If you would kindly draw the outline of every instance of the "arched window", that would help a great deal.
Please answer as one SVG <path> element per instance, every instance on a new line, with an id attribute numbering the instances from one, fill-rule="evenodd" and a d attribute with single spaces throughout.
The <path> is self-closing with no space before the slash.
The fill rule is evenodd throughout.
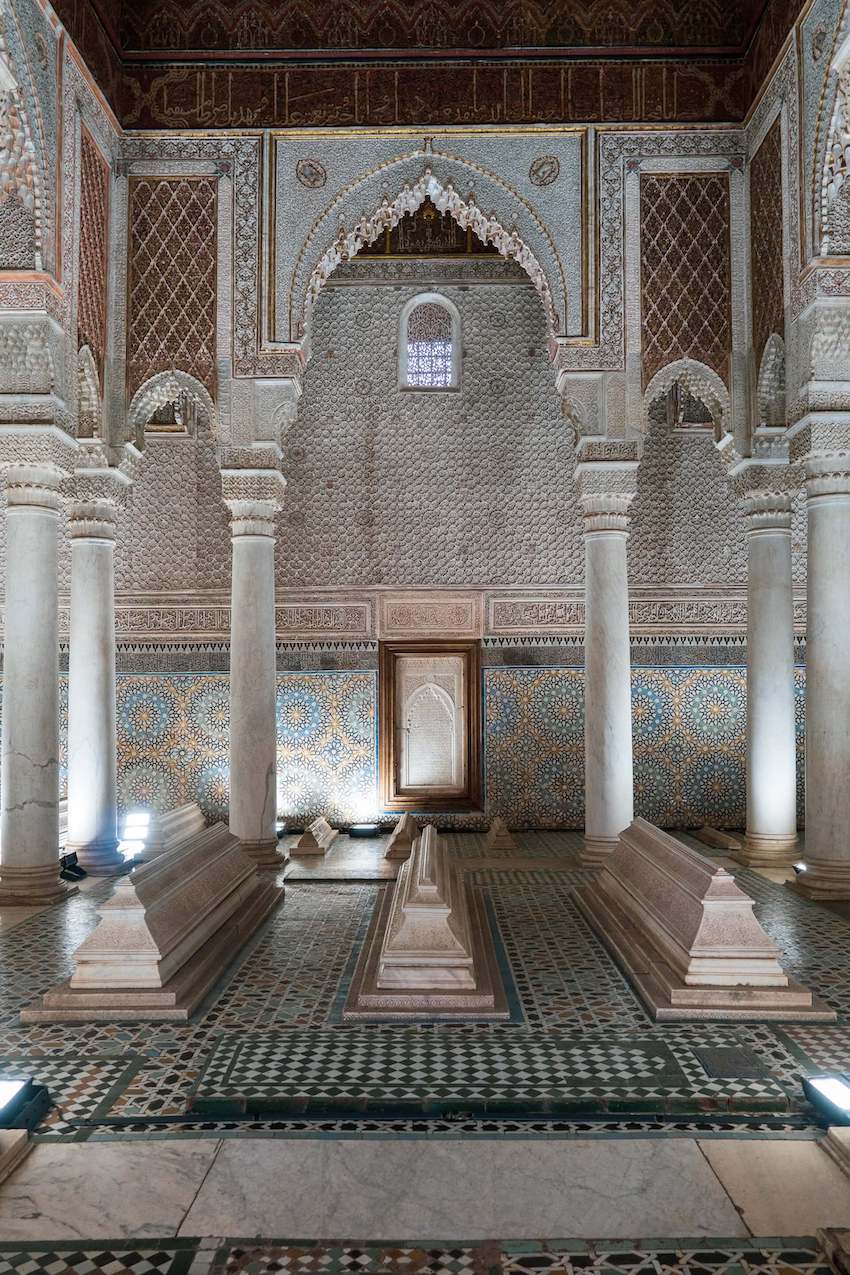
<path id="1" fill-rule="evenodd" d="M 440 294 L 428 293 L 415 297 L 405 305 L 401 315 L 399 361 L 399 381 L 402 388 L 426 390 L 442 390 L 458 388 L 459 382 L 460 360 L 460 316 L 455 306 Z"/>

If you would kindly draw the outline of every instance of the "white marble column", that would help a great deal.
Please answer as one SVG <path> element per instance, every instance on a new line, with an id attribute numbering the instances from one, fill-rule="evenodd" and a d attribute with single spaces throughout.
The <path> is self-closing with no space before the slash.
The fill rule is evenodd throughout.
<path id="1" fill-rule="evenodd" d="M 796 879 L 797 890 L 812 898 L 850 899 L 850 446 L 839 454 L 814 454 L 806 458 L 806 485 L 808 538 L 806 689 L 806 809 L 805 858 L 808 870 Z"/>
<path id="2" fill-rule="evenodd" d="M 239 839 L 243 849 L 262 868 L 280 867 L 283 860 L 277 849 L 276 728 L 275 535 L 276 502 L 269 500 L 235 500 L 226 500 L 231 513 L 232 553 L 231 643 L 230 658 L 230 829 Z"/>
<path id="3" fill-rule="evenodd" d="M 0 840 L 0 905 L 52 903 L 75 891 L 59 879 L 58 811 L 59 783 L 57 535 L 61 471 L 51 465 L 21 465 L 7 468 L 5 627 L 3 685 Z"/>
<path id="4" fill-rule="evenodd" d="M 68 730 L 68 849 L 76 851 L 80 865 L 95 876 L 117 875 L 127 867 L 117 848 L 117 760 L 114 578 L 114 548 L 117 512 L 114 503 L 106 498 L 76 501 L 69 510 L 69 531 L 71 539 L 71 582 Z"/>
<path id="5" fill-rule="evenodd" d="M 583 863 L 601 864 L 617 845 L 619 835 L 633 820 L 633 772 L 627 542 L 629 531 L 629 510 L 636 488 L 637 462 L 633 445 L 582 440 L 576 474 L 584 519 L 585 553 L 585 821 Z"/>
<path id="6" fill-rule="evenodd" d="M 797 856 L 796 811 L 796 758 L 792 566 L 791 555 L 791 493 L 769 488 L 748 490 L 745 499 L 748 551 L 747 655 L 747 822 L 745 844 L 737 858 L 750 866 L 787 867 Z"/>

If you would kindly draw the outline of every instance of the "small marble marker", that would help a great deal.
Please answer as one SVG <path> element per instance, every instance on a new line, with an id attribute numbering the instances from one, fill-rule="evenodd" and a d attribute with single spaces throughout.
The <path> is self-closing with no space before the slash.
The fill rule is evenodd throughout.
<path id="1" fill-rule="evenodd" d="M 502 817 L 496 816 L 493 820 L 483 842 L 483 848 L 488 851 L 511 851 L 517 848 L 515 840 L 506 825 Z"/>
<path id="2" fill-rule="evenodd" d="M 324 817 L 319 817 L 306 829 L 290 852 L 293 855 L 314 855 L 325 854 L 339 834 Z"/>
<path id="3" fill-rule="evenodd" d="M 739 851 L 743 848 L 740 838 L 706 825 L 702 827 L 693 833 L 694 837 L 702 843 L 711 847 L 732 851 Z"/>

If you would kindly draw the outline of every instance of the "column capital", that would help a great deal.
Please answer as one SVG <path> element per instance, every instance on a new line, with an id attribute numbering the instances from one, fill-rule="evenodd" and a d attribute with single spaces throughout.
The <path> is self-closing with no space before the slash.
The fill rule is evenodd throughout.
<path id="1" fill-rule="evenodd" d="M 118 509 L 116 501 L 107 498 L 77 499 L 68 504 L 68 532 L 71 540 L 115 540 Z"/>
<path id="2" fill-rule="evenodd" d="M 280 454 L 278 448 L 229 448 L 223 450 L 221 457 L 222 497 L 230 512 L 232 535 L 275 535 L 275 517 L 282 509 L 286 481 L 279 468 Z"/>
<path id="3" fill-rule="evenodd" d="M 585 534 L 604 532 L 628 532 L 630 506 L 636 494 L 639 458 L 638 443 L 625 440 L 611 440 L 583 438 L 578 445 L 575 478 L 579 500 L 585 517 Z"/>
<path id="4" fill-rule="evenodd" d="M 61 506 L 60 486 L 65 475 L 61 469 L 49 463 L 39 464 L 20 463 L 3 466 L 8 509 L 27 507 L 58 513 Z"/>
<path id="5" fill-rule="evenodd" d="M 747 520 L 747 533 L 775 531 L 790 532 L 794 491 L 799 487 L 799 473 L 786 463 L 775 462 L 763 463 L 754 458 L 748 458 L 739 463 L 733 471 L 732 487 L 742 504 Z"/>

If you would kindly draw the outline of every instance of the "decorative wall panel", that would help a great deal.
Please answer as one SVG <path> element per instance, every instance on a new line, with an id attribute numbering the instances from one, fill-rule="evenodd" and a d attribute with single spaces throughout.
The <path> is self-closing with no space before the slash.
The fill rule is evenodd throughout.
<path id="1" fill-rule="evenodd" d="M 640 254 L 641 260 L 641 309 L 643 336 L 643 374 L 645 386 L 664 365 L 682 358 L 693 358 L 712 368 L 728 386 L 731 332 L 730 192 L 727 173 L 656 174 L 643 173 L 640 186 L 641 208 Z"/>
<path id="2" fill-rule="evenodd" d="M 130 224 L 128 301 L 128 376 L 130 397 L 153 374 L 175 368 L 193 375 L 215 396 L 216 326 L 217 202 L 216 179 L 207 177 L 166 179 L 141 177 L 130 179 Z"/>
<path id="3" fill-rule="evenodd" d="M 753 158 L 750 173 L 750 239 L 751 243 L 753 348 L 757 368 L 768 337 L 775 332 L 784 338 L 784 280 L 781 121 L 777 116 Z"/>
<path id="4" fill-rule="evenodd" d="M 398 388 L 397 347 L 401 310 L 422 286 L 329 286 L 322 292 L 314 317 L 311 357 L 297 419 L 286 438 L 283 465 L 287 486 L 277 557 L 278 585 L 287 588 L 504 584 L 538 584 L 580 580 L 583 567 L 582 525 L 573 485 L 574 449 L 563 419 L 546 353 L 544 312 L 532 287 L 509 272 L 506 283 L 466 288 L 436 285 L 461 313 L 464 352 L 461 391 L 411 391 Z M 363 279 L 383 279 L 384 264 L 372 261 L 361 268 Z M 467 630 L 468 623 L 454 621 L 447 631 Z"/>
<path id="5" fill-rule="evenodd" d="M 706 823 L 723 827 L 744 827 L 746 815 L 746 674 L 743 668 L 632 668 L 632 702 L 636 813 L 663 827 L 691 827 Z M 484 687 L 485 783 L 488 814 L 500 814 L 518 827 L 582 827 L 584 813 L 583 670 L 575 668 L 486 669 Z M 803 814 L 804 671 L 797 669 L 798 811 Z"/>
<path id="6" fill-rule="evenodd" d="M 102 389 L 106 341 L 107 301 L 107 268 L 109 244 L 109 165 L 84 125 L 81 130 L 80 175 L 80 233 L 77 314 L 77 349 L 88 345 L 95 360 Z"/>

